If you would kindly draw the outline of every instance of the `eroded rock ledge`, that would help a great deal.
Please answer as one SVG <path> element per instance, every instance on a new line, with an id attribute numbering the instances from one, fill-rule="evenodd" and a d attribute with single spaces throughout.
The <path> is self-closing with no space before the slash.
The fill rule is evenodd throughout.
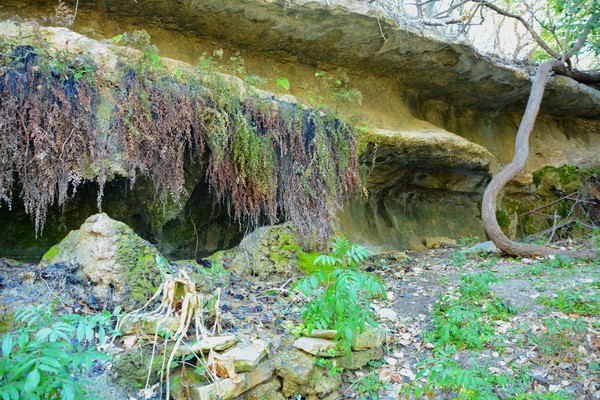
<path id="1" fill-rule="evenodd" d="M 221 42 L 282 61 L 322 67 L 328 65 L 349 68 L 365 75 L 391 78 L 406 91 L 422 100 L 437 99 L 451 103 L 460 108 L 521 110 L 529 93 L 531 68 L 511 65 L 476 51 L 468 44 L 391 21 L 376 4 L 353 0 L 260 0 L 197 0 L 175 3 L 165 0 L 127 1 L 94 0 L 86 3 L 79 11 L 79 18 L 84 20 L 94 14 L 94 18 L 118 19 L 124 23 L 151 26 L 157 24 L 185 36 L 191 35 L 212 40 L 216 38 Z M 593 118 L 599 117 L 600 92 L 565 77 L 554 77 L 549 83 L 543 106 L 545 111 L 554 115 Z M 18 9 L 23 16 L 32 11 L 25 4 L 8 0 L 4 6 L 7 11 Z M 30 8 L 50 5 L 48 0 L 29 0 Z"/>

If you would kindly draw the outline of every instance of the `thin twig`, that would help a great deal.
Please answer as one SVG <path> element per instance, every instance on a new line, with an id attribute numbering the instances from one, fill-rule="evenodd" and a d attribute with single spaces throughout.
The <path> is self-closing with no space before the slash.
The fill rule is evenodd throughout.
<path id="1" fill-rule="evenodd" d="M 382 37 L 385 42 L 387 42 L 387 40 L 382 29 L 382 28 L 379 18 L 377 18 L 377 20 L 379 27 L 380 32 Z"/>

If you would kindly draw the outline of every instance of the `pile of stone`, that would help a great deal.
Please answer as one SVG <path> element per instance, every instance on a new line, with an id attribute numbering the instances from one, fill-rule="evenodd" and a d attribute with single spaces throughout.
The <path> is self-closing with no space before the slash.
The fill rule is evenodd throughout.
<path id="1" fill-rule="evenodd" d="M 368 328 L 357 337 L 351 352 L 347 354 L 338 348 L 334 339 L 336 331 L 313 331 L 311 337 L 300 337 L 290 346 L 281 345 L 277 347 L 266 341 L 258 340 L 242 342 L 211 357 L 217 361 L 212 365 L 218 377 L 214 382 L 198 382 L 198 378 L 190 367 L 183 375 L 181 370 L 174 375 L 172 395 L 175 400 L 215 400 L 236 399 L 257 400 L 261 399 L 284 400 L 295 395 L 299 395 L 308 400 L 326 399 L 332 400 L 340 397 L 337 391 L 342 382 L 341 371 L 359 369 L 367 365 L 369 361 L 380 359 L 383 354 L 382 347 L 386 331 L 381 328 Z"/>

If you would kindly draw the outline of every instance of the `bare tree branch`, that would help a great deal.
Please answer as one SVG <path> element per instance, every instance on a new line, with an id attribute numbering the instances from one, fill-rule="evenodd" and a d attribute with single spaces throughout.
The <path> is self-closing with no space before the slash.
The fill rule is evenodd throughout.
<path id="1" fill-rule="evenodd" d="M 454 10 L 469 2 L 470 0 L 463 0 L 457 4 L 453 6 L 452 6 L 446 10 L 441 12 L 437 14 L 432 18 L 435 18 L 439 17 L 442 15 L 448 15 Z"/>
<path id="2" fill-rule="evenodd" d="M 571 58 L 574 55 L 583 47 L 586 42 L 593 25 L 597 22 L 597 15 L 592 15 L 588 21 L 583 31 L 578 40 L 573 47 L 567 54 L 567 59 Z"/>
<path id="3" fill-rule="evenodd" d="M 520 15 L 514 14 L 500 8 L 486 0 L 471 0 L 493 10 L 494 11 L 500 14 L 517 20 L 522 23 L 524 27 L 528 30 L 534 39 L 537 44 L 545 51 L 554 58 L 561 59 L 561 55 L 555 51 L 544 41 L 527 21 L 522 17 Z"/>

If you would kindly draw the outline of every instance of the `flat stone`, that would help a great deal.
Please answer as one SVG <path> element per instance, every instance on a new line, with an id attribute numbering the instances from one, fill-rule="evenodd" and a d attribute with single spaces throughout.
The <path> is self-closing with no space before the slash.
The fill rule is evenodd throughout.
<path id="1" fill-rule="evenodd" d="M 382 347 L 386 334 L 386 329 L 380 326 L 376 328 L 368 326 L 365 330 L 356 337 L 354 346 L 352 346 L 352 349 L 357 351 L 364 350 L 372 348 Z"/>
<path id="2" fill-rule="evenodd" d="M 300 337 L 294 342 L 293 346 L 308 353 L 318 356 L 323 357 L 339 356 L 339 355 L 343 354 L 343 351 L 338 349 L 337 344 L 335 341 L 327 339 L 307 337 Z"/>
<path id="3" fill-rule="evenodd" d="M 239 396 L 246 391 L 255 387 L 264 382 L 268 381 L 273 376 L 273 367 L 270 361 L 266 360 L 258 365 L 253 371 L 240 374 L 234 378 L 221 379 L 214 383 L 208 385 L 198 386 L 193 386 L 188 389 L 184 390 L 180 388 L 172 394 L 174 400 L 227 400 Z M 189 392 L 189 397 L 185 394 Z"/>
<path id="4" fill-rule="evenodd" d="M 334 358 L 337 367 L 345 368 L 343 370 L 352 370 L 359 369 L 367 365 L 369 361 L 382 359 L 383 355 L 383 350 L 380 346 L 375 348 L 373 348 L 361 351 L 354 351 L 347 355 L 342 356 Z"/>
<path id="5" fill-rule="evenodd" d="M 471 253 L 475 254 L 484 253 L 501 253 L 501 252 L 492 241 L 488 241 L 484 242 L 478 243 L 470 247 L 463 252 L 467 253 Z"/>
<path id="6" fill-rule="evenodd" d="M 220 356 L 224 358 L 229 358 L 233 360 L 233 364 L 236 372 L 245 372 L 254 370 L 259 363 L 267 354 L 268 344 L 263 341 L 257 341 L 248 343 L 240 344 L 235 347 L 230 349 Z"/>
<path id="7" fill-rule="evenodd" d="M 177 332 L 180 323 L 180 319 L 173 316 L 151 315 L 140 315 L 130 314 L 123 318 L 120 327 L 121 333 L 125 335 L 130 334 L 141 335 L 139 334 L 153 335 L 157 332 L 166 331 Z"/>
<path id="8" fill-rule="evenodd" d="M 396 322 L 398 320 L 397 313 L 393 310 L 389 308 L 382 308 L 376 311 L 380 319 L 388 320 L 392 322 Z"/>
<path id="9" fill-rule="evenodd" d="M 211 350 L 217 351 L 221 351 L 229 348 L 234 345 L 237 341 L 236 335 L 231 334 L 220 336 L 211 336 L 204 338 L 197 342 L 193 343 L 190 345 L 180 346 L 178 349 L 177 354 L 180 355 L 196 353 L 207 353 Z"/>
<path id="10" fill-rule="evenodd" d="M 316 329 L 312 331 L 312 332 L 309 336 L 313 338 L 334 339 L 338 331 L 334 330 L 320 330 Z"/>

